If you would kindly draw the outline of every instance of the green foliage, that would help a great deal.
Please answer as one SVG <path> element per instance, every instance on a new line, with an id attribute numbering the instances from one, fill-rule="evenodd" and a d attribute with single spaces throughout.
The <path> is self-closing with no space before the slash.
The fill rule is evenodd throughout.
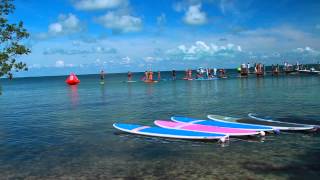
<path id="1" fill-rule="evenodd" d="M 23 22 L 21 20 L 18 24 L 14 23 L 11 24 L 8 20 L 8 16 L 14 12 L 15 8 L 14 3 L 13 5 L 13 0 L 0 0 L 0 77 L 5 75 L 12 76 L 12 71 L 28 70 L 26 64 L 22 62 L 17 62 L 17 57 L 23 55 L 29 54 L 32 51 L 28 48 L 20 42 L 28 38 L 29 34 L 23 26 Z"/>

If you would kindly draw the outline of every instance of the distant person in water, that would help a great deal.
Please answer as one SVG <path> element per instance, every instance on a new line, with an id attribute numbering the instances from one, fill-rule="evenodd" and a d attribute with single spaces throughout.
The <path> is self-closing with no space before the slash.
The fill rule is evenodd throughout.
<path id="1" fill-rule="evenodd" d="M 105 74 L 103 70 L 101 70 L 100 75 L 100 79 L 103 80 L 104 80 L 105 76 Z"/>
<path id="2" fill-rule="evenodd" d="M 172 70 L 172 79 L 175 80 L 176 80 L 176 71 L 174 70 Z"/>
<path id="3" fill-rule="evenodd" d="M 153 81 L 153 72 L 151 71 L 149 71 L 148 75 L 149 73 L 148 77 L 148 80 Z"/>
<path id="4" fill-rule="evenodd" d="M 132 79 L 132 74 L 129 70 L 128 72 L 128 81 L 131 81 Z"/>
<path id="5" fill-rule="evenodd" d="M 13 78 L 13 75 L 10 71 L 8 74 L 9 81 L 10 80 L 14 79 Z"/>
<path id="6" fill-rule="evenodd" d="M 190 68 L 188 71 L 188 79 L 192 79 L 192 70 Z"/>
<path id="7" fill-rule="evenodd" d="M 221 69 L 219 70 L 220 74 L 220 76 L 219 74 L 220 78 L 226 77 L 225 76 L 225 69 Z"/>
<path id="8" fill-rule="evenodd" d="M 162 72 L 158 71 L 158 79 L 160 82 L 161 78 L 161 73 Z"/>
<path id="9" fill-rule="evenodd" d="M 143 79 L 144 80 L 148 80 L 149 76 L 149 75 L 148 71 L 145 71 L 145 75 Z"/>

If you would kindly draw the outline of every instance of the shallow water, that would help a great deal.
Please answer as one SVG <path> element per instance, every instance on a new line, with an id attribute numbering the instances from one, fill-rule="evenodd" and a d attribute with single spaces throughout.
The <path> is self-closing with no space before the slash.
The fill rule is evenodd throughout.
<path id="1" fill-rule="evenodd" d="M 155 119 L 168 119 L 173 115 L 183 115 L 202 118 L 209 114 L 245 117 L 250 111 L 272 116 L 308 117 L 320 117 L 320 76 L 288 76 L 256 78 L 239 78 L 234 77 L 212 81 L 162 81 L 156 84 L 134 83 L 124 83 L 126 74 L 107 75 L 106 84 L 100 85 L 97 75 L 79 76 L 80 85 L 71 87 L 64 84 L 65 77 L 18 78 L 11 81 L 0 79 L 2 94 L 0 98 L 0 179 L 137 179 L 320 179 L 320 133 L 283 133 L 279 136 L 270 135 L 263 139 L 233 139 L 223 147 L 216 142 L 205 142 L 161 139 L 129 135 L 118 131 L 112 127 L 113 122 L 132 123 L 151 125 Z M 169 74 L 163 73 L 162 78 L 169 79 Z M 141 74 L 134 75 L 138 81 Z"/>

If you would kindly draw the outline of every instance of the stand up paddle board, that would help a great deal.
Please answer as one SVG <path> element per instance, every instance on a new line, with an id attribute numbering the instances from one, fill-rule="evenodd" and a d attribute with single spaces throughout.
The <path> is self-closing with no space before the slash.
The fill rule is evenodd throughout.
<path id="1" fill-rule="evenodd" d="M 272 127 L 272 128 L 280 130 L 310 130 L 314 128 L 313 126 L 307 126 L 288 124 L 289 123 L 274 122 L 260 121 L 252 119 L 237 118 L 224 116 L 216 115 L 208 115 L 208 118 L 215 121 L 233 123 L 247 124 L 254 125 L 260 125 Z"/>
<path id="2" fill-rule="evenodd" d="M 208 120 L 204 120 L 191 118 L 180 116 L 174 116 L 170 119 L 176 122 L 180 122 L 193 124 L 197 124 L 210 126 L 214 126 L 230 128 L 234 128 L 247 130 L 260 131 L 271 131 L 276 130 L 269 126 L 255 125 L 233 122 L 222 121 Z"/>
<path id="3" fill-rule="evenodd" d="M 202 81 L 207 81 L 214 80 L 218 80 L 220 78 L 197 78 L 199 79 L 195 79 L 193 80 Z"/>
<path id="4" fill-rule="evenodd" d="M 145 83 L 157 83 L 159 81 L 153 80 L 144 80 Z"/>
<path id="5" fill-rule="evenodd" d="M 248 116 L 249 117 L 256 120 L 261 121 L 270 122 L 279 123 L 283 123 L 295 125 L 304 126 L 313 126 L 315 128 L 319 128 L 320 126 L 320 121 L 311 120 L 307 120 L 299 119 L 295 117 L 279 118 L 273 119 L 275 118 L 269 117 L 260 116 L 258 115 L 253 113 L 249 113 Z M 289 122 L 290 120 L 294 120 L 295 122 Z M 297 120 L 299 122 L 296 122 Z"/>
<path id="6" fill-rule="evenodd" d="M 224 142 L 227 138 L 227 136 L 223 134 L 205 133 L 201 132 L 197 132 L 181 130 L 169 129 L 156 127 L 144 126 L 132 124 L 128 124 L 114 123 L 113 126 L 117 129 L 126 132 L 134 134 L 150 136 L 159 137 L 169 138 L 184 139 L 202 140 L 219 139 Z"/>
<path id="7" fill-rule="evenodd" d="M 256 135 L 260 133 L 257 131 L 247 130 L 231 128 L 220 127 L 214 126 L 210 126 L 198 124 L 185 123 L 179 122 L 165 121 L 161 120 L 158 120 L 154 121 L 155 126 L 156 125 L 163 128 L 173 129 L 186 130 L 195 132 L 214 133 L 224 134 L 230 136 L 239 136 Z"/>

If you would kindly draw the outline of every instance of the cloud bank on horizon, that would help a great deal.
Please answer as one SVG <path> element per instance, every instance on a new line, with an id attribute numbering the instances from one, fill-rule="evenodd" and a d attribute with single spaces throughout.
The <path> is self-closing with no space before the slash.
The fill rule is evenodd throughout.
<path id="1" fill-rule="evenodd" d="M 164 70 L 194 68 L 202 66 L 233 68 L 242 63 L 251 62 L 260 62 L 268 64 L 281 64 L 285 61 L 293 63 L 297 61 L 301 63 L 317 63 L 320 59 L 320 16 L 318 12 L 320 8 L 320 2 L 311 0 L 301 1 L 296 0 L 279 2 L 275 1 L 231 0 L 171 0 L 155 1 L 129 0 L 60 0 L 56 2 L 47 0 L 41 1 L 15 1 L 16 11 L 11 20 L 23 20 L 32 37 L 27 44 L 32 48 L 32 54 L 21 59 L 29 65 L 30 70 L 29 75 L 37 70 L 46 68 L 59 69 L 78 68 L 84 73 L 95 73 L 102 68 L 109 72 L 142 71 L 151 66 L 156 70 Z"/>

